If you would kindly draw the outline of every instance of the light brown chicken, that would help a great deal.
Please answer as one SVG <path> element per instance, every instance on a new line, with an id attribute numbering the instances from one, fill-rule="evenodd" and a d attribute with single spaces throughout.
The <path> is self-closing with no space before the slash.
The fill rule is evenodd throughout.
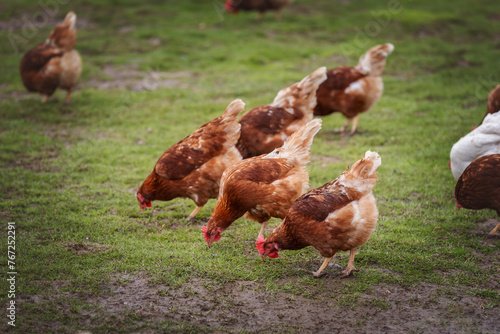
<path id="1" fill-rule="evenodd" d="M 350 134 L 354 134 L 357 128 L 360 113 L 367 111 L 380 99 L 383 91 L 383 84 L 382 75 L 384 71 L 387 57 L 394 49 L 393 43 L 382 44 L 375 46 L 368 50 L 364 55 L 360 57 L 358 65 L 354 67 L 346 66 L 338 67 L 328 71 L 326 81 L 319 86 L 317 93 L 317 104 L 314 111 L 314 116 L 323 116 L 328 115 L 334 112 L 341 112 L 347 119 L 345 125 L 340 129 L 343 134 L 353 120 L 353 123 Z"/>
<path id="2" fill-rule="evenodd" d="M 223 115 L 207 123 L 187 137 L 165 151 L 159 159 L 150 175 L 146 178 L 136 194 L 141 210 L 151 206 L 151 202 L 155 200 L 167 201 L 177 198 L 191 198 L 197 206 L 187 219 L 192 220 L 207 202 L 211 198 L 217 198 L 220 179 L 225 169 L 239 162 L 242 158 L 235 146 L 240 134 L 240 125 L 237 119 L 238 114 L 243 110 L 245 105 L 242 100 L 238 99 L 230 103 Z"/>
<path id="3" fill-rule="evenodd" d="M 310 191 L 299 197 L 289 210 L 285 218 L 279 226 L 265 238 L 260 235 L 256 242 L 257 249 L 264 259 L 266 255 L 272 258 L 278 257 L 278 251 L 285 250 L 296 250 L 311 246 L 318 250 L 325 259 L 320 268 L 312 275 L 319 277 L 333 257 L 338 251 L 351 251 L 347 267 L 343 272 L 343 276 L 347 276 L 357 269 L 353 265 L 356 249 L 367 241 L 375 228 L 378 217 L 378 211 L 372 191 L 378 179 L 377 174 L 377 169 L 381 164 L 381 159 L 376 152 L 367 151 L 362 159 L 358 161 L 335 180 Z"/>
<path id="4" fill-rule="evenodd" d="M 226 170 L 221 179 L 221 185 L 216 206 L 206 226 L 202 228 L 203 234 L 209 247 L 216 241 L 220 239 L 221 233 L 225 230 L 237 219 L 246 214 L 247 218 L 262 224 L 259 235 L 263 235 L 268 222 L 271 217 L 284 218 L 289 208 L 298 197 L 305 192 L 308 186 L 308 175 L 305 166 L 309 159 L 309 151 L 314 135 L 320 130 L 322 120 L 314 119 L 298 131 L 291 135 L 283 146 L 268 154 L 243 160 Z"/>
<path id="5" fill-rule="evenodd" d="M 280 90 L 272 103 L 267 105 L 257 107 L 250 110 L 245 113 L 240 120 L 241 128 L 241 136 L 237 146 L 244 159 L 251 157 L 269 153 L 275 149 L 282 146 L 288 137 L 313 119 L 313 111 L 316 104 L 316 91 L 318 87 L 326 78 L 326 67 L 320 67 L 305 78 L 289 87 Z"/>
<path id="6" fill-rule="evenodd" d="M 21 61 L 20 70 L 23 83 L 29 91 L 38 92 L 43 96 L 42 102 L 46 102 L 49 97 L 52 96 L 56 89 L 60 88 L 67 91 L 65 105 L 70 102 L 72 92 L 82 70 L 82 63 L 80 55 L 74 48 L 76 41 L 76 14 L 70 11 L 66 16 L 65 20 L 54 28 L 47 40 L 29 51 L 25 54 Z"/>
<path id="7" fill-rule="evenodd" d="M 240 11 L 259 11 L 259 20 L 263 19 L 263 14 L 267 11 L 273 10 L 276 11 L 276 18 L 278 21 L 281 20 L 281 12 L 282 8 L 292 2 L 292 0 L 226 0 L 225 4 L 225 8 L 227 12 L 234 14 L 238 13 Z"/>

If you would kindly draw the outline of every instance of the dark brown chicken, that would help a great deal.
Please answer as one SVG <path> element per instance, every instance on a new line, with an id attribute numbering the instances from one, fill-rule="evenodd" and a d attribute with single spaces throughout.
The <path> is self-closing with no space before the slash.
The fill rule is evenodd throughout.
<path id="1" fill-rule="evenodd" d="M 289 136 L 298 130 L 313 119 L 313 111 L 316 104 L 316 91 L 318 87 L 326 78 L 326 67 L 320 67 L 300 81 L 279 91 L 272 103 L 267 105 L 256 107 L 246 112 L 240 119 L 241 129 L 241 136 L 236 146 L 244 159 L 268 153 L 277 148 L 282 146 Z"/>
<path id="2" fill-rule="evenodd" d="M 281 21 L 281 11 L 283 7 L 289 4 L 293 0 L 226 0 L 225 4 L 225 8 L 227 12 L 234 14 L 238 13 L 240 11 L 259 11 L 259 19 L 262 19 L 263 15 L 266 11 L 276 11 L 276 19 Z"/>
<path id="3" fill-rule="evenodd" d="M 382 44 L 375 46 L 368 50 L 360 59 L 358 65 L 354 67 L 346 66 L 338 67 L 328 71 L 326 80 L 319 87 L 317 93 L 317 104 L 314 111 L 314 116 L 325 116 L 335 112 L 341 112 L 348 120 L 340 130 L 344 134 L 352 120 L 353 123 L 350 134 L 354 134 L 356 130 L 360 113 L 367 111 L 378 101 L 382 94 L 383 90 L 383 86 L 382 75 L 384 71 L 387 57 L 394 49 L 393 43 Z"/>
<path id="4" fill-rule="evenodd" d="M 500 154 L 494 154 L 480 157 L 471 162 L 461 175 L 456 184 L 455 189 L 455 198 L 457 205 L 457 209 L 463 208 L 475 210 L 488 209 L 495 210 L 500 218 Z M 497 235 L 500 228 L 500 223 L 488 234 Z"/>
<path id="5" fill-rule="evenodd" d="M 319 277 L 333 257 L 338 251 L 351 251 L 347 267 L 343 272 L 343 276 L 347 276 L 357 269 L 353 265 L 356 249 L 367 241 L 375 228 L 378 217 L 378 211 L 375 198 L 372 191 L 378 179 L 377 174 L 377 169 L 381 164 L 381 157 L 375 152 L 367 151 L 362 159 L 358 160 L 354 165 L 335 180 L 310 191 L 299 197 L 289 210 L 285 218 L 279 226 L 264 239 L 261 235 L 256 242 L 257 248 L 262 257 L 268 256 L 272 258 L 278 257 L 278 251 L 285 250 L 296 250 L 311 246 L 318 250 L 325 259 L 320 268 L 312 275 Z"/>
<path id="6" fill-rule="evenodd" d="M 82 66 L 82 62 L 79 53 L 74 48 L 76 41 L 76 14 L 69 12 L 64 21 L 55 27 L 46 41 L 40 44 L 26 53 L 21 61 L 20 70 L 23 83 L 28 90 L 34 92 L 39 92 L 43 97 L 42 102 L 46 102 L 49 97 L 59 88 L 66 90 L 67 94 L 65 102 L 67 105 L 70 101 L 72 92 L 77 80 L 81 74 Z"/>
<path id="7" fill-rule="evenodd" d="M 225 169 L 239 162 L 242 158 L 235 146 L 240 134 L 240 125 L 237 119 L 238 114 L 243 110 L 245 105 L 242 100 L 238 99 L 229 104 L 224 114 L 207 123 L 187 137 L 165 151 L 159 159 L 150 175 L 146 178 L 136 194 L 141 210 L 151 206 L 151 202 L 155 200 L 167 201 L 177 198 L 191 198 L 197 206 L 189 216 L 188 220 L 192 220 L 210 198 L 217 198 L 220 179 Z"/>

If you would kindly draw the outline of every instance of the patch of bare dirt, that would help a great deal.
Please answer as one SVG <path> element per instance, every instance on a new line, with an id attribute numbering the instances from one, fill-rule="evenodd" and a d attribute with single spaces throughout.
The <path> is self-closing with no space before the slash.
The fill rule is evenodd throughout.
<path id="1" fill-rule="evenodd" d="M 500 14 L 490 14 L 487 16 L 489 20 L 496 21 L 500 21 Z"/>
<path id="2" fill-rule="evenodd" d="M 43 156 L 29 157 L 21 154 L 16 157 L 16 160 L 12 161 L 0 166 L 0 168 L 22 168 L 29 171 L 42 172 L 55 172 L 59 171 L 59 167 L 52 165 L 52 160 L 59 156 L 59 152 L 52 150 L 47 150 L 43 152 Z"/>
<path id="3" fill-rule="evenodd" d="M 487 237 L 487 238 L 488 239 L 484 241 L 493 240 L 498 240 L 500 239 L 500 235 L 497 235 L 497 237 L 489 235 L 490 231 L 492 231 L 499 223 L 500 225 L 500 220 L 494 219 L 489 219 L 487 220 L 476 224 L 477 228 L 472 229 L 470 232 L 474 234 L 481 235 Z"/>
<path id="4" fill-rule="evenodd" d="M 404 287 L 393 285 L 378 286 L 367 292 L 357 296 L 359 302 L 354 308 L 347 302 L 333 298 L 330 292 L 338 291 L 340 280 L 329 277 L 323 278 L 325 295 L 317 295 L 311 298 L 284 293 L 272 293 L 264 290 L 262 284 L 251 281 L 239 281 L 221 284 L 201 279 L 193 279 L 179 290 L 161 285 L 151 285 L 147 276 L 120 275 L 103 288 L 109 291 L 109 295 L 88 299 L 86 303 L 98 306 L 107 311 L 109 317 L 120 318 L 131 312 L 141 316 L 144 321 L 165 321 L 184 322 L 233 331 L 245 331 L 255 333 L 287 328 L 290 332 L 305 333 L 346 333 L 350 332 L 377 333 L 498 333 L 500 329 L 498 308 L 489 308 L 480 297 L 471 296 L 459 287 L 450 287 L 445 289 L 431 284 L 419 283 L 412 287 Z"/>
<path id="5" fill-rule="evenodd" d="M 117 324 L 123 321 L 129 321 L 132 313 L 135 318 L 135 325 L 139 328 L 143 325 L 167 321 L 201 326 L 232 333 L 244 331 L 248 333 L 276 332 L 281 333 L 399 333 L 478 333 L 491 334 L 500 332 L 500 308 L 489 305 L 486 299 L 471 294 L 470 288 L 457 286 L 444 287 L 426 283 L 416 283 L 412 286 L 402 286 L 391 284 L 381 284 L 355 296 L 338 294 L 344 282 L 333 276 L 327 276 L 321 279 L 324 284 L 320 289 L 315 287 L 307 297 L 281 292 L 267 291 L 262 283 L 251 281 L 239 281 L 223 283 L 197 278 L 192 279 L 178 288 L 152 283 L 146 272 L 134 275 L 128 274 L 113 275 L 102 287 L 103 292 L 97 296 L 79 296 L 73 292 L 63 291 L 66 285 L 52 282 L 51 294 L 32 295 L 20 294 L 18 299 L 19 305 L 36 304 L 57 300 L 63 314 L 72 312 L 65 299 L 78 298 L 92 307 L 86 307 L 79 310 L 78 324 L 71 324 L 76 328 L 92 332 L 92 328 L 107 319 Z M 287 278 L 276 283 L 285 284 L 298 283 L 296 278 Z M 44 324 L 58 329 L 60 323 Z M 146 333 L 161 333 L 149 328 Z M 355 280 L 356 276 L 348 279 Z"/>
<path id="6" fill-rule="evenodd" d="M 76 243 L 69 243 L 64 246 L 67 250 L 72 252 L 78 255 L 91 254 L 93 253 L 104 252 L 110 249 L 106 246 L 101 244 L 95 243 L 83 243 L 80 242 Z"/>
<path id="7" fill-rule="evenodd" d="M 82 83 L 86 87 L 90 87 L 97 88 L 101 90 L 106 89 L 111 89 L 135 91 L 154 90 L 161 88 L 176 87 L 182 86 L 181 79 L 194 76 L 194 73 L 186 71 L 180 72 L 162 72 L 153 70 L 146 72 L 138 70 L 135 66 L 122 67 L 107 65 L 101 69 L 102 78 L 93 78 Z"/>

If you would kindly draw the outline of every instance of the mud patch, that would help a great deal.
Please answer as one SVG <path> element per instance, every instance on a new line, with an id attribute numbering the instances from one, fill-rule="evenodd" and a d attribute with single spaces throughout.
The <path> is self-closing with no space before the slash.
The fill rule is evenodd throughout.
<path id="1" fill-rule="evenodd" d="M 493 230 L 499 223 L 500 225 L 500 220 L 494 219 L 489 219 L 487 220 L 476 224 L 477 228 L 470 230 L 471 233 L 483 236 L 486 238 L 489 237 L 488 239 L 491 240 L 500 240 L 500 235 L 495 236 L 489 235 L 489 232 Z"/>
<path id="2" fill-rule="evenodd" d="M 237 281 L 224 284 L 197 278 L 193 278 L 179 289 L 161 285 L 152 285 L 146 274 L 140 276 L 122 275 L 114 278 L 105 288 L 109 295 L 88 299 L 87 303 L 106 310 L 110 317 L 120 318 L 132 312 L 146 321 L 161 321 L 186 322 L 215 329 L 220 328 L 230 331 L 245 331 L 251 333 L 260 333 L 286 327 L 290 332 L 311 333 L 339 333 L 354 332 L 377 333 L 408 333 L 412 332 L 431 333 L 477 332 L 486 333 L 494 333 L 500 330 L 498 319 L 498 308 L 489 308 L 480 297 L 471 296 L 459 287 L 451 287 L 445 288 L 430 284 L 421 283 L 411 287 L 403 287 L 395 285 L 386 285 L 376 286 L 367 292 L 356 296 L 337 296 L 336 292 L 341 284 L 338 279 L 328 278 L 323 279 L 325 285 L 322 293 L 315 294 L 312 299 L 292 294 L 266 291 L 264 284 L 251 281 Z"/>
<path id="3" fill-rule="evenodd" d="M 487 17 L 489 20 L 494 21 L 500 21 L 500 14 L 489 14 Z"/>
<path id="4" fill-rule="evenodd" d="M 64 248 L 67 250 L 72 252 L 78 255 L 93 254 L 93 253 L 104 252 L 110 249 L 108 246 L 96 243 L 83 243 L 80 242 L 76 243 L 70 243 L 66 244 Z"/>
<path id="5" fill-rule="evenodd" d="M 96 88 L 102 90 L 112 89 L 134 91 L 155 90 L 160 88 L 177 87 L 182 87 L 181 79 L 186 78 L 193 77 L 194 73 L 186 71 L 182 72 L 161 72 L 153 70 L 147 71 L 148 72 L 138 70 L 136 66 L 121 67 L 109 65 L 107 65 L 100 69 L 101 77 L 99 78 L 93 78 L 81 84 L 87 88 Z"/>

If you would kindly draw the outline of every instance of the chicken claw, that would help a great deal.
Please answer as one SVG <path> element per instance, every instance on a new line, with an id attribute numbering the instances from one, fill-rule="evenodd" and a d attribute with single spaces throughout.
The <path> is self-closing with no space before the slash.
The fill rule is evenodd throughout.
<path id="1" fill-rule="evenodd" d="M 354 267 L 349 268 L 349 267 L 342 271 L 342 275 L 340 277 L 341 279 L 346 278 L 352 275 L 354 271 L 355 272 L 356 272 L 360 271 Z"/>

